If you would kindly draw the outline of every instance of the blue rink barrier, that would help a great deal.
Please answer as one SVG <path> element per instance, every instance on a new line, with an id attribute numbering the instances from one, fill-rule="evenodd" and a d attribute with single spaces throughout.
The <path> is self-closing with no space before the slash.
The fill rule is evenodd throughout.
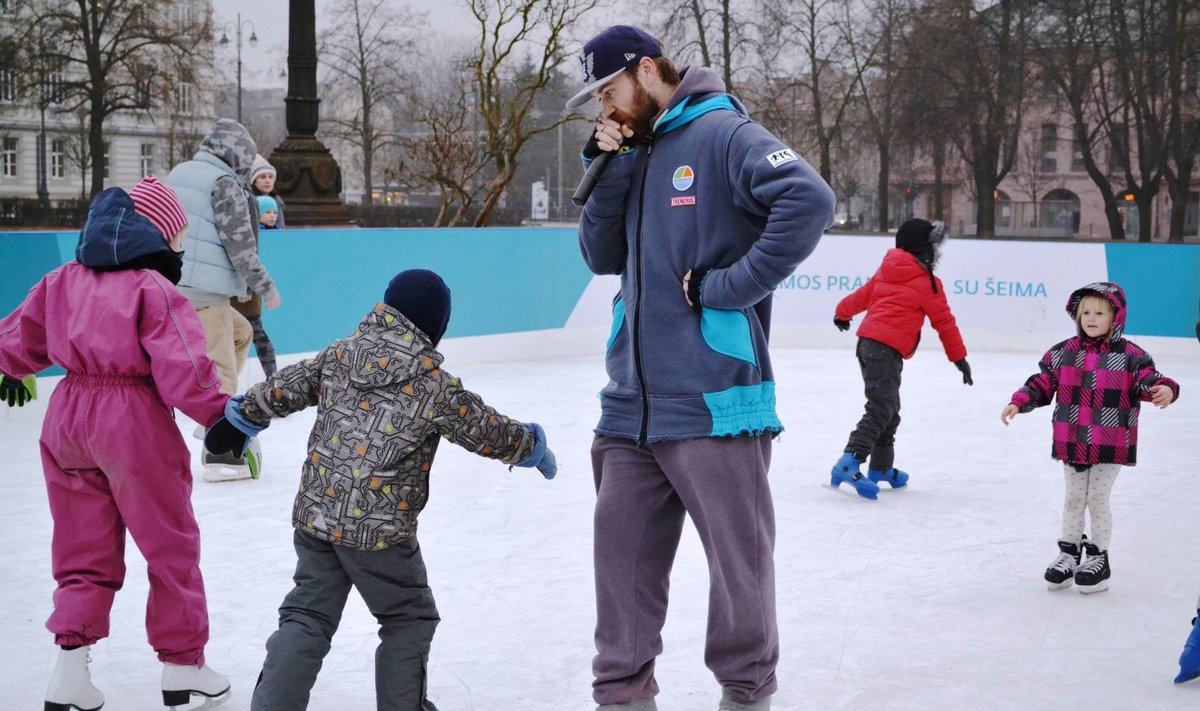
<path id="1" fill-rule="evenodd" d="M 280 354 L 315 351 L 354 330 L 360 318 L 380 299 L 391 276 L 404 269 L 425 267 L 441 274 L 452 291 L 453 311 L 446 337 L 477 336 L 562 328 L 576 307 L 591 325 L 608 326 L 613 288 L 593 293 L 594 306 L 581 300 L 593 277 L 582 262 L 574 228 L 349 229 L 264 230 L 260 245 L 261 256 L 282 294 L 282 306 L 264 313 L 265 327 Z M 1200 292 L 1200 246 L 1127 243 L 1058 243 L 954 240 L 939 270 L 961 326 L 969 328 L 1018 307 L 1044 313 L 1052 336 L 1062 331 L 1061 314 L 1068 292 L 1088 281 L 1111 279 L 1127 290 L 1131 305 L 1127 334 L 1192 338 Z M 829 274 L 811 280 L 823 290 L 801 293 L 811 271 L 844 272 L 869 277 L 892 238 L 827 235 L 814 254 L 779 291 L 774 315 L 781 322 L 826 324 L 834 303 L 845 294 L 829 292 Z M 73 258 L 78 232 L 0 233 L 0 315 L 9 313 L 44 274 Z M 1025 285 L 1018 299 L 999 291 L 989 298 L 987 278 L 994 273 Z M 1012 324 L 1012 328 L 1041 328 L 1039 320 Z M 982 281 L 977 292 L 959 291 L 961 283 L 967 289 Z"/>
<path id="2" fill-rule="evenodd" d="M 592 277 L 580 258 L 575 230 L 559 228 L 363 229 L 263 230 L 260 240 L 260 256 L 281 292 L 282 306 L 273 310 L 264 309 L 264 326 L 280 354 L 315 351 L 354 331 L 361 318 L 380 300 L 390 279 L 403 269 L 424 268 L 440 273 L 452 292 L 452 314 L 446 338 L 561 328 Z M 8 313 L 22 302 L 30 288 L 46 273 L 74 258 L 78 232 L 0 233 L 0 261 L 7 279 L 0 280 L 0 316 Z"/>

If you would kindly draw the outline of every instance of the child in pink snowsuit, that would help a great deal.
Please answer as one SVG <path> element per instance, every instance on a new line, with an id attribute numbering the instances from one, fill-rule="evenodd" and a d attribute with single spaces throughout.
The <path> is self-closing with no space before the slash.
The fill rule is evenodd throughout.
<path id="1" fill-rule="evenodd" d="M 221 393 L 217 370 L 206 354 L 205 335 L 195 310 L 176 288 L 188 217 L 171 189 L 149 176 L 128 193 L 116 187 L 104 191 L 94 199 L 76 250 L 76 259 L 50 272 L 33 287 L 20 307 L 0 321 L 0 372 L 20 379 L 57 363 L 68 372 L 49 400 L 40 443 L 53 526 L 52 569 L 57 585 L 53 611 L 45 624 L 62 650 L 47 693 L 45 709 L 90 711 L 103 705 L 103 695 L 90 682 L 88 647 L 109 634 L 109 613 L 125 575 L 124 548 L 127 529 L 147 561 L 150 587 L 146 618 L 147 637 L 163 663 L 163 703 L 185 703 L 192 691 L 210 697 L 226 694 L 229 680 L 203 665 L 209 629 L 204 588 L 200 570 L 200 536 L 190 499 L 192 484 L 189 454 L 171 410 L 176 408 L 208 427 L 221 417 L 229 396 Z"/>

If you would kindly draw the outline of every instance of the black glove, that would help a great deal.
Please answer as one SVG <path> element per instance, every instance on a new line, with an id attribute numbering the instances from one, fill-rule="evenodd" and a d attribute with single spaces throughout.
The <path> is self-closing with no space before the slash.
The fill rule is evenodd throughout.
<path id="1" fill-rule="evenodd" d="M 833 320 L 834 325 L 841 331 L 844 332 L 849 330 L 851 323 L 849 320 L 845 320 L 839 319 L 835 316 Z"/>
<path id="2" fill-rule="evenodd" d="M 237 457 L 242 455 L 249 440 L 247 436 L 231 424 L 228 419 L 222 416 L 212 427 L 207 430 L 204 440 L 204 448 L 212 454 L 221 454 L 232 451 Z"/>
<path id="3" fill-rule="evenodd" d="M 245 396 L 235 395 L 228 400 L 224 409 L 224 415 L 205 434 L 205 447 L 210 453 L 219 454 L 232 451 L 236 456 L 242 456 L 250 440 L 269 426 L 269 422 L 261 425 L 247 419 L 239 407 Z"/>
<path id="4" fill-rule="evenodd" d="M 971 369 L 966 359 L 962 359 L 953 363 L 962 374 L 963 378 L 963 383 L 970 386 L 973 386 L 973 382 L 971 374 Z"/>
<path id="5" fill-rule="evenodd" d="M 10 407 L 15 406 L 21 407 L 28 401 L 33 399 L 31 392 L 22 381 L 5 375 L 0 380 L 0 401 L 6 402 Z"/>
<path id="6" fill-rule="evenodd" d="M 581 155 L 585 160 L 590 161 L 594 159 L 604 152 L 599 146 L 598 141 L 595 136 L 594 130 L 593 133 L 581 152 Z"/>

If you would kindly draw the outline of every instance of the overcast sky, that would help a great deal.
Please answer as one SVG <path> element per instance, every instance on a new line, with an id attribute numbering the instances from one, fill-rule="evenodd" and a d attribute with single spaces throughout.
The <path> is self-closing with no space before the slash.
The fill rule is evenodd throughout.
<path id="1" fill-rule="evenodd" d="M 233 61 L 236 35 L 234 28 L 239 13 L 244 24 L 242 54 L 244 87 L 286 86 L 286 78 L 279 76 L 286 64 L 288 10 L 289 0 L 256 0 L 250 4 L 243 0 L 213 0 L 214 16 L 214 38 L 219 39 L 226 28 L 229 41 L 227 58 Z M 461 3 L 451 0 L 390 0 L 428 14 L 432 27 L 441 34 L 451 35 L 466 33 L 460 29 L 471 19 Z M 323 0 L 316 2 L 318 29 L 323 26 L 322 8 L 333 6 L 332 2 Z M 258 41 L 254 49 L 249 46 L 251 24 Z"/>

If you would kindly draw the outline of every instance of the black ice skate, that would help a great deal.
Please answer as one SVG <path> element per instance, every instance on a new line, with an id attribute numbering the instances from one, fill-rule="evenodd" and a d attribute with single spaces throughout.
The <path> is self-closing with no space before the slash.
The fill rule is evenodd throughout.
<path id="1" fill-rule="evenodd" d="M 1107 550 L 1101 551 L 1093 544 L 1085 542 L 1084 547 L 1086 555 L 1084 561 L 1077 569 L 1075 575 L 1075 582 L 1080 592 L 1086 594 L 1104 591 L 1108 589 L 1108 581 L 1111 574 Z"/>
<path id="2" fill-rule="evenodd" d="M 1066 588 L 1071 586 L 1077 575 L 1077 569 L 1081 560 L 1081 548 L 1080 544 L 1059 540 L 1058 545 L 1061 553 L 1051 566 L 1046 569 L 1044 577 L 1048 584 L 1048 590 L 1057 590 Z"/>

